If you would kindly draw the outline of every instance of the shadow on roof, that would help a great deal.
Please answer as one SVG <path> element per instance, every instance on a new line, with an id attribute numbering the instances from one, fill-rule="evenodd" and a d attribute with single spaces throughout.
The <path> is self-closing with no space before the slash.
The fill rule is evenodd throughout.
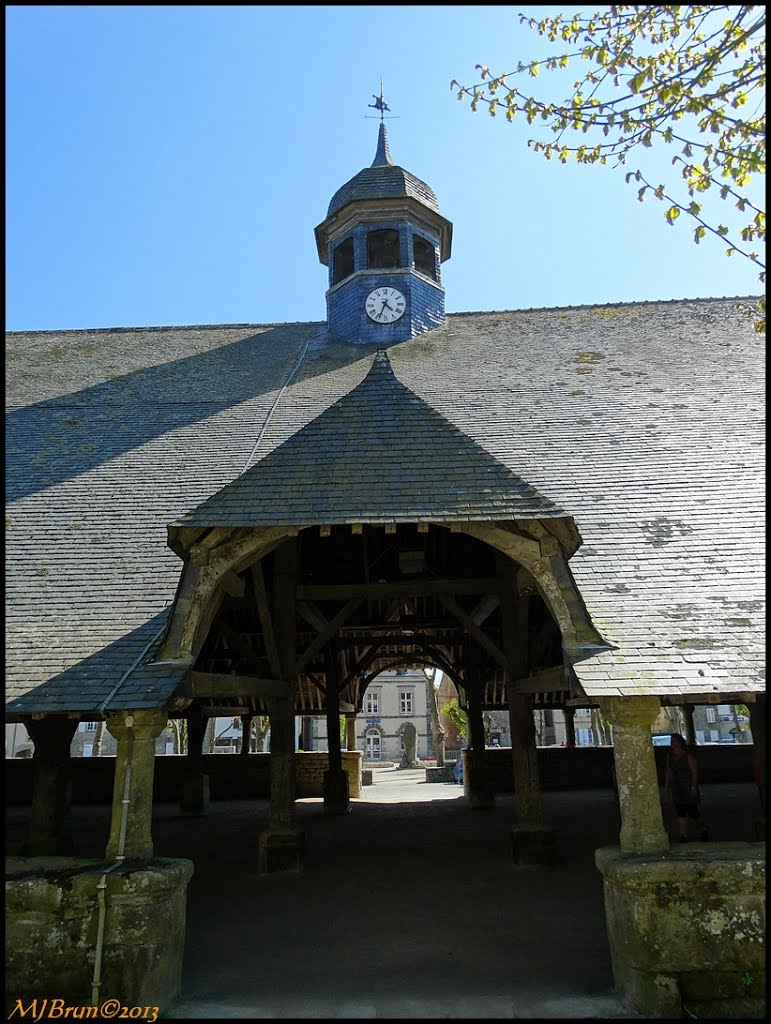
<path id="1" fill-rule="evenodd" d="M 126 708 L 153 708 L 163 706 L 173 693 L 181 679 L 180 670 L 165 665 L 151 666 L 143 664 L 128 675 L 126 669 L 136 662 L 146 661 L 168 619 L 169 609 L 165 609 L 148 621 L 69 668 L 54 675 L 45 682 L 28 690 L 25 694 L 6 703 L 7 718 L 38 712 L 53 714 L 69 712 L 95 712 L 101 710 L 100 705 L 109 698 L 105 711 L 113 712 Z"/>
<path id="2" fill-rule="evenodd" d="M 200 353 L 130 372 L 77 391 L 11 410 L 6 418 L 7 500 L 11 503 L 84 473 L 175 430 L 203 422 L 221 412 L 279 390 L 287 383 L 306 342 L 320 331 L 318 323 L 279 326 Z M 320 375 L 368 357 L 377 346 L 344 344 L 326 331 L 315 348 L 310 346 L 297 379 Z M 148 347 L 161 344 L 163 333 L 137 331 L 131 338 Z M 256 435 L 271 403 L 266 397 L 265 406 L 251 418 Z M 88 357 L 73 346 L 72 359 Z M 52 347 L 62 338 L 51 336 Z M 42 374 L 38 362 L 34 364 L 35 373 Z"/>

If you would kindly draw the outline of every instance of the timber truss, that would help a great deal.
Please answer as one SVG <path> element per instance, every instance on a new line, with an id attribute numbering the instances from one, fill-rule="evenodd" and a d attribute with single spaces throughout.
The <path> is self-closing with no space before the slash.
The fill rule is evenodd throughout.
<path id="1" fill-rule="evenodd" d="M 341 711 L 360 712 L 366 687 L 382 671 L 397 668 L 438 667 L 455 682 L 462 707 L 467 707 L 470 687 L 480 696 L 482 710 L 505 710 L 511 692 L 530 695 L 535 706 L 558 708 L 581 691 L 565 657 L 565 649 L 603 643 L 588 617 L 566 563 L 581 541 L 570 518 L 498 523 L 399 523 L 195 530 L 170 527 L 169 544 L 186 561 L 160 659 L 186 662 L 185 684 L 172 710 L 178 712 L 195 700 L 212 714 L 266 714 L 270 698 L 290 698 L 298 715 L 323 715 L 334 700 Z"/>

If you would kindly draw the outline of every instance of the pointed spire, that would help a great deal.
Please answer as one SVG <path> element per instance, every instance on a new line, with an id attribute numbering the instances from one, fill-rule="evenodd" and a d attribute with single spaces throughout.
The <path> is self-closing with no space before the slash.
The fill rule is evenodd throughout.
<path id="1" fill-rule="evenodd" d="M 389 165 L 393 166 L 393 162 L 390 153 L 385 123 L 381 121 L 379 128 L 378 142 L 375 157 L 371 166 L 385 166 Z"/>

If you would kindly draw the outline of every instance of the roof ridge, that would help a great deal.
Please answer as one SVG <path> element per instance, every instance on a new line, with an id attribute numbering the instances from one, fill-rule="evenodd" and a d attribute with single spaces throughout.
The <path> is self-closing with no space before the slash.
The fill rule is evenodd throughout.
<path id="1" fill-rule="evenodd" d="M 192 324 L 164 325 L 47 329 L 28 329 L 6 332 L 6 337 L 30 334 L 41 335 L 86 334 L 105 333 L 148 332 L 177 330 L 205 330 L 210 331 L 262 327 L 313 326 L 327 324 L 324 320 L 286 321 L 211 324 Z M 527 312 L 558 311 L 603 308 L 618 306 L 666 305 L 680 303 L 700 303 L 740 301 L 756 301 L 763 298 L 762 294 L 746 294 L 742 295 L 686 297 L 673 299 L 622 300 L 561 306 L 522 307 L 481 310 L 464 310 L 446 313 L 447 317 L 470 316 Z"/>

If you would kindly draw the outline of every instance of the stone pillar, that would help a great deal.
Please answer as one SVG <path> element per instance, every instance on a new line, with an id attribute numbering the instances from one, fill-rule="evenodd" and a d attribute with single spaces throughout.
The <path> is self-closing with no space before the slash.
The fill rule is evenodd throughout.
<path id="1" fill-rule="evenodd" d="M 251 714 L 243 715 L 241 720 L 242 724 L 242 732 L 240 754 L 242 757 L 247 758 L 250 752 L 251 736 L 251 729 L 253 718 Z"/>
<path id="2" fill-rule="evenodd" d="M 750 716 L 750 726 L 752 733 L 754 749 L 753 760 L 755 764 L 756 780 L 764 814 L 765 812 L 766 766 L 765 742 L 766 743 L 765 694 L 756 694 L 756 702 L 747 704 Z M 761 831 L 765 834 L 764 823 L 761 822 L 758 831 L 758 839 Z"/>
<path id="3" fill-rule="evenodd" d="M 301 868 L 304 837 L 296 825 L 295 694 L 296 674 L 294 668 L 296 653 L 296 590 L 298 547 L 297 538 L 285 541 L 273 554 L 273 604 L 272 625 L 282 679 L 287 681 L 288 696 L 267 698 L 271 732 L 270 755 L 270 811 L 269 826 L 258 837 L 258 871 L 263 874 L 284 871 L 297 871 Z M 266 607 L 266 617 L 270 618 Z"/>
<path id="4" fill-rule="evenodd" d="M 694 705 L 690 703 L 685 703 L 681 708 L 683 720 L 684 736 L 687 745 L 692 748 L 696 746 L 697 743 L 693 717 L 694 713 Z"/>
<path id="5" fill-rule="evenodd" d="M 210 797 L 209 776 L 203 773 L 203 739 L 206 731 L 207 719 L 203 716 L 200 702 L 193 702 L 188 711 L 187 750 L 180 790 L 180 810 L 182 814 L 195 815 L 203 814 L 208 810 Z"/>
<path id="6" fill-rule="evenodd" d="M 556 833 L 554 829 L 543 825 L 534 717 L 534 697 L 516 690 L 516 681 L 528 676 L 530 660 L 529 649 L 529 594 L 520 592 L 517 566 L 512 560 L 496 552 L 496 564 L 501 612 L 503 645 L 506 665 L 506 690 L 510 727 L 515 795 L 519 818 L 512 829 L 512 844 L 514 861 L 518 864 L 547 864 L 553 862 L 556 848 Z"/>
<path id="7" fill-rule="evenodd" d="M 620 834 L 621 852 L 632 854 L 651 854 L 669 850 L 669 840 L 663 825 L 661 804 L 653 745 L 651 741 L 651 728 L 660 710 L 660 700 L 653 696 L 639 697 L 614 697 L 602 699 L 601 704 L 613 727 L 614 762 L 622 824 Z"/>
<path id="8" fill-rule="evenodd" d="M 32 763 L 33 785 L 29 837 L 21 850 L 25 856 L 67 855 L 72 855 L 72 838 L 61 834 L 68 804 L 68 790 L 70 783 L 70 746 L 78 724 L 77 720 L 54 716 L 48 716 L 41 719 L 32 719 L 24 722 L 34 744 Z"/>
<path id="9" fill-rule="evenodd" d="M 516 823 L 512 829 L 512 848 L 515 864 L 553 864 L 556 851 L 556 831 L 553 827 L 544 825 L 542 818 L 542 798 L 537 758 L 536 733 L 533 712 L 534 699 L 532 695 L 513 692 L 507 688 L 507 695 L 511 736 L 515 794 L 518 814 Z"/>
<path id="10" fill-rule="evenodd" d="M 574 721 L 575 711 L 575 707 L 569 706 L 565 706 L 563 709 L 566 739 L 566 747 L 571 748 L 575 748 L 575 725 Z"/>
<path id="11" fill-rule="evenodd" d="M 337 654 L 331 647 L 327 649 L 326 662 L 326 718 L 328 742 L 328 770 L 324 772 L 323 787 L 324 812 L 328 814 L 338 814 L 350 811 L 349 788 L 347 775 L 342 766 L 340 730 L 339 689 L 339 680 Z"/>
<path id="12" fill-rule="evenodd" d="M 296 824 L 295 800 L 296 796 L 296 779 L 294 767 L 294 709 L 289 699 L 272 697 L 267 700 L 270 724 L 270 828 L 282 831 L 294 829 Z"/>
<path id="13" fill-rule="evenodd" d="M 150 859 L 153 855 L 151 827 L 155 753 L 155 741 L 167 724 L 167 713 L 159 709 L 142 709 L 119 713 L 108 717 L 106 725 L 118 744 L 116 757 L 110 834 L 106 854 L 107 860 L 116 860 L 121 856 L 126 859 Z"/>
<path id="14" fill-rule="evenodd" d="M 492 808 L 494 799 L 486 757 L 483 714 L 482 709 L 482 688 L 481 681 L 473 676 L 473 667 L 467 666 L 466 688 L 468 703 L 469 746 L 467 747 L 464 765 L 464 790 L 469 800 L 470 806 L 475 809 Z"/>
<path id="15" fill-rule="evenodd" d="M 349 751 L 354 751 L 357 749 L 356 730 L 356 723 L 357 717 L 355 713 L 346 713 L 346 749 Z"/>

